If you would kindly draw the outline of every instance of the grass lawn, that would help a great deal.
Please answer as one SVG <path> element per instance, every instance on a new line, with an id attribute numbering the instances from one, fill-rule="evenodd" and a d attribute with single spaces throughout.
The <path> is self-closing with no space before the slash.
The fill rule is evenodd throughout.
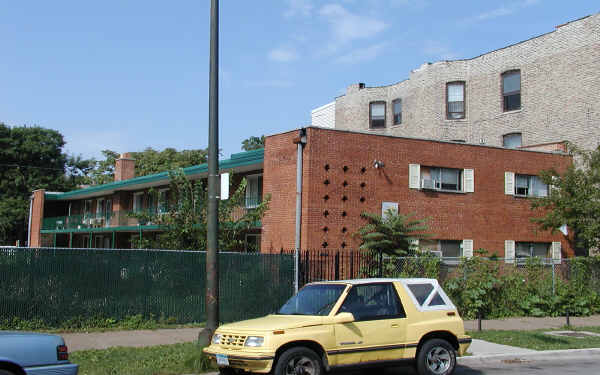
<path id="1" fill-rule="evenodd" d="M 201 353 L 201 348 L 195 343 L 178 344 L 157 346 L 141 348 L 133 348 L 119 347 L 100 350 L 87 350 L 70 353 L 70 361 L 80 365 L 79 375 L 165 375 L 196 374 L 213 370 L 208 359 Z"/>
<path id="2" fill-rule="evenodd" d="M 546 329 L 545 330 L 525 331 L 510 331 L 488 330 L 480 332 L 469 332 L 472 338 L 479 339 L 495 343 L 537 350 L 555 350 L 572 349 L 595 348 L 600 348 L 600 337 L 589 337 L 581 338 L 558 336 L 545 335 L 544 333 L 552 330 Z M 580 327 L 576 328 L 572 328 L 554 329 L 558 331 L 570 330 L 581 331 L 587 331 L 596 333 L 600 333 L 600 327 Z"/>

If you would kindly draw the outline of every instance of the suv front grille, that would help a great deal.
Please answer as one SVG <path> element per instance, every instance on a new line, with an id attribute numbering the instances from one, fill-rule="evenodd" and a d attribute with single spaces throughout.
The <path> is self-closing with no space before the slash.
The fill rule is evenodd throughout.
<path id="1" fill-rule="evenodd" d="M 247 337 L 246 335 L 224 334 L 222 334 L 221 341 L 221 345 L 227 347 L 243 347 L 245 341 Z"/>

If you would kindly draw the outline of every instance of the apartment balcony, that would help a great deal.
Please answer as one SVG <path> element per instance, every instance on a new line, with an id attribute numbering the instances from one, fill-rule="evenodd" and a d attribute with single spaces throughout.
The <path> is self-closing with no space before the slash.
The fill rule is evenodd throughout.
<path id="1" fill-rule="evenodd" d="M 128 228 L 142 226 L 150 226 L 158 224 L 151 221 L 138 219 L 135 215 L 142 214 L 156 214 L 157 209 L 145 209 L 147 210 L 125 211 L 114 211 L 109 213 L 89 214 L 80 214 L 67 216 L 49 217 L 43 219 L 42 226 L 42 231 L 67 231 L 65 232 L 90 229 L 113 228 Z M 231 214 L 234 221 L 238 220 L 251 210 L 257 207 L 262 201 L 262 197 L 246 197 L 243 207 L 236 207 Z M 260 222 L 255 225 L 260 227 Z"/>

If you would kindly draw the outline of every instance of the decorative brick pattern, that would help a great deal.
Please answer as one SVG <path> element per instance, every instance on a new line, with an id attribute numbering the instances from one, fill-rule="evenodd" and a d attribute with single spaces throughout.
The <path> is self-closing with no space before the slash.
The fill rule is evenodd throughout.
<path id="1" fill-rule="evenodd" d="M 380 214 L 382 202 L 397 202 L 402 214 L 415 213 L 416 218 L 429 218 L 430 231 L 437 239 L 452 240 L 472 239 L 474 249 L 484 248 L 503 257 L 505 240 L 533 242 L 561 242 L 564 256 L 573 255 L 573 250 L 561 233 L 552 234 L 538 230 L 529 220 L 536 213 L 530 210 L 530 199 L 504 195 L 504 171 L 535 175 L 541 170 L 553 167 L 562 170 L 572 163 L 572 158 L 566 155 L 436 141 L 422 140 L 307 127 L 307 143 L 303 152 L 302 234 L 301 245 L 303 249 L 328 249 L 357 248 L 360 240 L 353 235 L 365 223 L 359 214 L 364 211 Z M 293 248 L 295 235 L 296 173 L 297 145 L 292 142 L 298 137 L 298 130 L 266 138 L 263 191 L 272 195 L 270 208 L 263 219 L 262 251 L 267 252 Z M 474 193 L 435 192 L 409 188 L 409 167 L 411 163 L 423 165 L 474 170 Z M 384 167 L 374 168 L 374 159 L 383 162 Z"/>

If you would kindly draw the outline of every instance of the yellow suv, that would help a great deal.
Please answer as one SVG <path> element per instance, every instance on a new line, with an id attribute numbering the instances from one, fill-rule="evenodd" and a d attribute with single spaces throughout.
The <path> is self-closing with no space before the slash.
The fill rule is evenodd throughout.
<path id="1" fill-rule="evenodd" d="M 320 375 L 332 369 L 359 366 L 392 365 L 407 361 L 412 362 L 420 375 L 447 375 L 453 373 L 456 363 L 456 355 L 463 355 L 471 342 L 471 338 L 465 334 L 463 322 L 456 308 L 435 279 L 361 279 L 307 284 L 280 309 L 278 313 L 260 318 L 222 325 L 215 332 L 210 346 L 204 349 L 205 353 L 217 362 L 221 374 L 233 374 L 240 371 L 267 373 L 272 371 L 274 375 Z"/>

